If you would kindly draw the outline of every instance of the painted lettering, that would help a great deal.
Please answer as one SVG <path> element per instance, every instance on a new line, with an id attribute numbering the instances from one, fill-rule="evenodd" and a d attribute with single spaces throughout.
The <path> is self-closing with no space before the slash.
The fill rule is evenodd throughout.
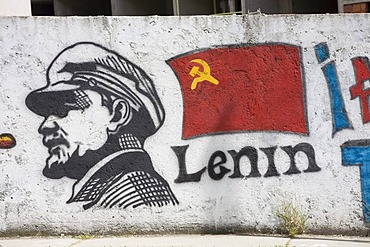
<path id="1" fill-rule="evenodd" d="M 179 167 L 179 174 L 174 183 L 195 182 L 199 182 L 203 173 L 207 169 L 210 178 L 214 180 L 221 180 L 225 175 L 231 171 L 231 170 L 223 165 L 227 163 L 227 157 L 225 152 L 219 150 L 214 152 L 208 160 L 208 166 L 203 168 L 196 173 L 188 174 L 186 164 L 186 153 L 189 145 L 184 146 L 177 146 L 171 147 L 177 156 Z M 258 153 L 256 148 L 247 145 L 238 152 L 231 150 L 228 151 L 233 161 L 233 173 L 228 177 L 232 179 L 239 178 L 244 178 L 261 177 L 261 174 L 258 168 Z M 298 152 L 302 152 L 307 156 L 308 162 L 308 167 L 302 172 L 317 172 L 322 169 L 316 163 L 314 147 L 307 143 L 300 143 L 295 146 L 284 146 L 280 148 L 290 157 L 290 166 L 288 170 L 282 174 L 287 175 L 292 175 L 301 173 L 297 166 L 295 157 Z M 264 176 L 267 177 L 280 176 L 275 164 L 275 152 L 277 149 L 276 145 L 271 147 L 261 148 L 260 149 L 266 156 L 268 160 L 268 169 Z M 248 176 L 243 175 L 240 170 L 240 159 L 245 156 L 249 159 L 251 166 L 251 170 Z M 215 171 L 217 167 L 219 171 Z"/>
<path id="2" fill-rule="evenodd" d="M 225 164 L 227 160 L 226 157 L 225 153 L 221 151 L 217 151 L 213 153 L 209 160 L 208 165 L 208 173 L 210 177 L 214 180 L 220 180 L 231 170 L 223 166 L 221 166 L 221 164 Z M 220 171 L 218 174 L 215 170 L 216 167 L 219 167 Z M 215 162 L 217 158 L 218 158 L 222 159 L 220 161 L 215 163 Z"/>
<path id="3" fill-rule="evenodd" d="M 246 177 L 260 177 L 261 175 L 258 169 L 258 154 L 256 149 L 252 147 L 248 146 L 243 148 L 238 152 L 234 150 L 230 150 L 228 151 L 231 156 L 232 156 L 234 163 L 234 173 L 228 177 L 233 178 L 240 178 L 245 177 L 241 174 L 240 169 L 240 161 L 241 157 L 246 156 L 249 158 L 251 165 L 251 171 L 249 175 Z"/>
<path id="4" fill-rule="evenodd" d="M 195 173 L 189 174 L 188 175 L 186 165 L 185 158 L 186 152 L 189 146 L 190 145 L 185 145 L 187 146 L 175 146 L 171 147 L 172 149 L 175 153 L 178 159 L 179 169 L 179 174 L 177 178 L 176 178 L 174 182 L 176 183 L 193 182 L 199 182 L 201 178 L 201 176 L 204 172 L 206 168 L 205 167 L 203 168 L 199 171 Z"/>
<path id="5" fill-rule="evenodd" d="M 327 83 L 329 91 L 331 107 L 332 116 L 333 120 L 333 135 L 339 131 L 347 128 L 351 128 L 351 124 L 348 118 L 341 92 L 340 87 L 338 76 L 334 61 L 330 61 L 321 68 L 325 76 Z M 329 49 L 326 43 L 321 43 L 315 46 L 315 51 L 317 59 L 319 63 L 323 63 L 329 59 Z"/>
<path id="6" fill-rule="evenodd" d="M 300 172 L 296 166 L 295 157 L 295 156 L 297 152 L 301 152 L 305 153 L 308 159 L 308 168 L 303 172 L 317 172 L 321 170 L 321 169 L 317 164 L 315 158 L 315 152 L 313 148 L 310 144 L 306 143 L 300 143 L 294 147 L 290 146 L 285 146 L 280 148 L 283 150 L 287 153 L 290 159 L 290 168 L 284 174 L 288 175 L 301 173 Z"/>
<path id="7" fill-rule="evenodd" d="M 359 166 L 360 170 L 360 174 L 362 191 L 362 198 L 364 206 L 363 207 L 363 213 L 365 222 L 370 223 L 370 139 L 364 140 L 354 140 L 346 142 L 341 145 L 342 157 L 342 166 Z"/>
<path id="8" fill-rule="evenodd" d="M 273 146 L 275 147 L 264 148 L 260 148 L 261 151 L 264 152 L 267 157 L 268 161 L 268 169 L 265 175 L 263 176 L 265 177 L 280 176 L 280 175 L 277 170 L 276 167 L 274 160 L 274 154 L 277 148 L 277 146 Z"/>
<path id="9" fill-rule="evenodd" d="M 370 90 L 369 88 L 365 86 L 365 82 L 370 80 L 369 58 L 365 57 L 357 57 L 352 59 L 352 62 L 355 74 L 356 80 L 356 85 L 350 87 L 351 99 L 352 100 L 358 97 L 360 101 L 360 107 L 361 107 L 363 123 L 368 123 L 370 120 L 369 103 L 368 98 L 370 94 Z"/>

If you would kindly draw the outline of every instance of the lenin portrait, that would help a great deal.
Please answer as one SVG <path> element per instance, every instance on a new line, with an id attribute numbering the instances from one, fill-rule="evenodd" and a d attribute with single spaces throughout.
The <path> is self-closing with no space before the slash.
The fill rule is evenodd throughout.
<path id="1" fill-rule="evenodd" d="M 26 99 L 26 105 L 34 113 L 44 118 L 38 130 L 43 137 L 43 145 L 47 147 L 49 155 L 42 172 L 44 176 L 53 179 L 58 179 L 65 177 L 75 180 L 72 190 L 72 195 L 66 203 L 83 202 L 83 208 L 87 209 L 93 206 L 110 208 L 115 207 L 125 208 L 130 207 L 176 205 L 178 201 L 166 180 L 155 170 L 149 155 L 144 149 L 144 141 L 155 133 L 163 125 L 165 112 L 151 78 L 141 68 L 116 52 L 91 42 L 81 42 L 70 46 L 61 51 L 53 60 L 46 71 L 46 86 L 31 92 Z"/>

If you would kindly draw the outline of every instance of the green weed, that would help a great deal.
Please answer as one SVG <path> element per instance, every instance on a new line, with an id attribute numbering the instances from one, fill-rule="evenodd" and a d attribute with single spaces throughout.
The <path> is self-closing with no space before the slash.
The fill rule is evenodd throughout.
<path id="1" fill-rule="evenodd" d="M 73 237 L 81 240 L 83 240 L 91 239 L 95 238 L 95 235 L 83 234 L 79 235 Z"/>
<path id="2" fill-rule="evenodd" d="M 279 221 L 278 230 L 279 230 L 284 234 L 286 234 L 293 238 L 297 235 L 302 234 L 303 234 L 306 228 L 306 224 L 308 217 L 305 213 L 302 212 L 301 208 L 297 206 L 291 201 L 282 201 L 280 207 L 276 210 L 275 214 Z"/>

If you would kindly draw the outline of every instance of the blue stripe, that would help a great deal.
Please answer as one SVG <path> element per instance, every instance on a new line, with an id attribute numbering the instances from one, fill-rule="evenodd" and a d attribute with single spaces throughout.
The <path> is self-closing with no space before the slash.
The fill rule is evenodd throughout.
<path id="1" fill-rule="evenodd" d="M 362 192 L 363 208 L 363 213 L 365 222 L 370 223 L 370 146 L 354 146 L 352 147 L 342 147 L 342 165 L 347 166 L 359 166 L 360 168 L 361 188 Z"/>
<path id="2" fill-rule="evenodd" d="M 321 63 L 328 59 L 329 57 L 329 51 L 328 47 L 326 43 L 321 43 L 315 46 L 315 51 L 318 62 Z"/>
<path id="3" fill-rule="evenodd" d="M 331 105 L 331 109 L 333 116 L 333 122 L 334 127 L 333 134 L 343 129 L 351 127 L 345 108 L 345 107 L 340 90 L 339 84 L 337 76 L 336 69 L 333 62 L 328 63 L 330 64 L 325 65 L 322 69 L 326 77 L 329 89 L 330 95 Z"/>

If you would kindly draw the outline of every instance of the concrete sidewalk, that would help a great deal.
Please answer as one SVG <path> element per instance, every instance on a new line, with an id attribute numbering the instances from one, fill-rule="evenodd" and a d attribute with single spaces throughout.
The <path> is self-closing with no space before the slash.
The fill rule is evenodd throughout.
<path id="1" fill-rule="evenodd" d="M 169 236 L 136 236 L 114 237 L 103 237 L 83 236 L 74 238 L 70 237 L 21 238 L 14 238 L 10 239 L 0 238 L 0 246 L 9 247 L 13 246 L 18 247 L 24 246 L 31 247 L 55 247 L 105 247 L 141 247 L 146 246 L 181 247 L 210 246 L 255 247 L 310 247 L 308 246 L 317 247 L 341 247 L 370 246 L 370 238 L 352 237 L 313 236 L 303 236 L 293 239 L 281 237 L 259 236 L 222 235 L 221 235 L 173 235 Z"/>

